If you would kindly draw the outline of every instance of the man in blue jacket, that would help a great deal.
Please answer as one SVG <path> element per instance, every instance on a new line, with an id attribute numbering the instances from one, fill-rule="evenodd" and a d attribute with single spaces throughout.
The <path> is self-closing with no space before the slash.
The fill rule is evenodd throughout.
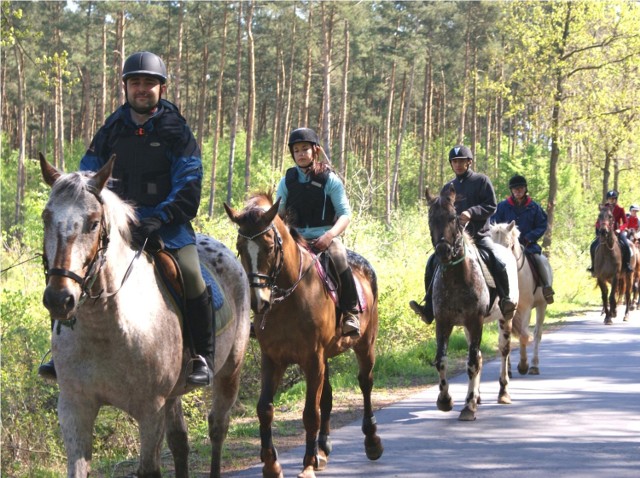
<path id="1" fill-rule="evenodd" d="M 124 64 L 122 77 L 127 101 L 111 115 L 97 133 L 80 163 L 80 170 L 97 171 L 115 154 L 116 158 L 109 188 L 121 197 L 135 205 L 139 223 L 132 231 L 133 241 L 139 247 L 158 247 L 161 243 L 175 257 L 182 271 L 186 297 L 186 325 L 191 334 L 197 356 L 187 382 L 195 386 L 208 386 L 213 378 L 213 360 L 215 352 L 215 340 L 210 293 L 202 276 L 191 220 L 196 216 L 201 198 L 202 167 L 200 150 L 190 129 L 176 106 L 161 97 L 166 91 L 167 72 L 163 60 L 152 52 L 143 51 L 129 55 Z M 39 374 L 48 378 L 56 378 L 53 360 L 40 366 Z"/>
<path id="2" fill-rule="evenodd" d="M 544 234 L 547 228 L 547 215 L 540 205 L 535 202 L 528 194 L 526 178 L 521 175 L 514 175 L 509 181 L 508 185 L 511 192 L 510 196 L 498 204 L 496 212 L 491 218 L 491 223 L 509 223 L 514 220 L 520 232 L 519 240 L 525 248 L 525 252 L 532 255 L 535 260 L 537 271 L 543 284 L 543 294 L 548 304 L 554 303 L 554 293 L 551 283 L 550 265 L 546 256 L 542 255 L 542 248 L 536 243 Z"/>

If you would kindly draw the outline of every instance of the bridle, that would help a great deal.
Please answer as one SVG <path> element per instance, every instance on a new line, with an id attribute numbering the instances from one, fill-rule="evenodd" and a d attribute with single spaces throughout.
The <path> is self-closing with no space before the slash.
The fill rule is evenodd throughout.
<path id="1" fill-rule="evenodd" d="M 455 228 L 457 232 L 453 243 L 444 238 L 444 234 L 439 238 L 434 245 L 434 251 L 440 244 L 444 244 L 450 247 L 453 252 L 453 256 L 452 260 L 446 263 L 441 263 L 440 266 L 446 269 L 447 268 L 452 267 L 462 262 L 466 257 L 466 250 L 463 233 L 466 226 L 462 226 L 459 219 L 459 216 L 456 215 L 455 220 Z"/>
<path id="2" fill-rule="evenodd" d="M 302 252 L 305 250 L 298 245 L 301 252 L 298 278 L 290 288 L 283 289 L 276 285 L 276 281 L 284 265 L 284 254 L 282 238 L 279 232 L 272 222 L 269 227 L 257 233 L 250 236 L 238 232 L 238 235 L 249 241 L 252 241 L 261 236 L 271 231 L 274 233 L 275 259 L 270 271 L 266 274 L 255 272 L 248 273 L 249 282 L 250 288 L 268 288 L 271 290 L 269 308 L 275 303 L 281 302 L 291 295 L 305 276 L 317 261 L 320 255 L 316 255 L 310 265 L 303 271 L 303 261 Z"/>
<path id="3" fill-rule="evenodd" d="M 103 299 L 111 297 L 118 293 L 130 275 L 134 262 L 141 254 L 144 249 L 144 245 L 137 251 L 127 269 L 120 285 L 114 292 L 105 292 L 103 288 L 96 294 L 92 296 L 91 291 L 99 275 L 106 262 L 106 251 L 110 241 L 109 234 L 109 230 L 105 216 L 104 204 L 99 190 L 89 183 L 85 189 L 97 199 L 101 206 L 100 229 L 97 251 L 89 262 L 86 275 L 82 277 L 70 270 L 61 268 L 49 268 L 48 257 L 43 252 L 43 264 L 45 275 L 45 280 L 47 284 L 52 276 L 68 277 L 80 285 L 81 290 L 81 294 L 78 300 L 78 307 L 84 303 L 87 299 Z"/>

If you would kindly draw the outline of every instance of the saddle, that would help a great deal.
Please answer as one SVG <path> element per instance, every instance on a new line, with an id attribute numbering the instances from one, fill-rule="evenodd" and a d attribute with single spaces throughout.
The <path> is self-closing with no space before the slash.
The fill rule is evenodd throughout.
<path id="1" fill-rule="evenodd" d="M 309 247 L 308 250 L 315 260 L 315 269 L 322 282 L 327 292 L 336 306 L 339 307 L 338 275 L 334 265 L 328 254 L 324 253 L 318 254 Z M 366 298 L 359 278 L 354 274 L 353 276 L 358 297 L 358 308 L 360 313 L 367 309 Z"/>
<path id="2" fill-rule="evenodd" d="M 531 270 L 534 282 L 536 285 L 541 287 L 545 285 L 542 282 L 540 274 L 539 274 L 537 262 L 533 254 L 529 252 L 525 251 L 525 256 L 529 264 Z"/>

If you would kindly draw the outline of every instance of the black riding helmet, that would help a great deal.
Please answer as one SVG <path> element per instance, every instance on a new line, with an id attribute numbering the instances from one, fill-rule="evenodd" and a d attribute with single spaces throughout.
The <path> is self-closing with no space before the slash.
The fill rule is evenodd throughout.
<path id="1" fill-rule="evenodd" d="M 613 198 L 618 199 L 618 192 L 615 190 L 609 190 L 606 195 L 606 199 Z"/>
<path id="2" fill-rule="evenodd" d="M 473 160 L 473 155 L 470 149 L 463 145 L 456 145 L 450 150 L 449 155 L 449 163 L 454 159 L 464 158 L 463 159 Z"/>
<path id="3" fill-rule="evenodd" d="M 527 188 L 527 182 L 525 177 L 521 175 L 515 175 L 510 178 L 508 185 L 509 189 L 525 186 L 523 187 Z"/>
<path id="4" fill-rule="evenodd" d="M 134 75 L 148 75 L 156 78 L 160 80 L 161 84 L 165 84 L 167 79 L 167 72 L 165 64 L 160 57 L 153 53 L 145 51 L 141 51 L 131 55 L 126 59 L 123 67 L 122 80 L 126 83 L 126 79 Z"/>
<path id="5" fill-rule="evenodd" d="M 298 128 L 291 132 L 288 143 L 291 155 L 293 156 L 293 145 L 297 143 L 303 142 L 307 142 L 315 145 L 319 145 L 319 139 L 315 131 L 309 128 L 306 128 Z"/>

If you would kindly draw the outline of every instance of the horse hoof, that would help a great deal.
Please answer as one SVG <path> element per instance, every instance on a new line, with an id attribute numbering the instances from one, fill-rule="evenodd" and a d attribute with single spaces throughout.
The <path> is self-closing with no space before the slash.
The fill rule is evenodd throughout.
<path id="1" fill-rule="evenodd" d="M 604 323 L 604 325 L 612 325 L 613 323 L 614 322 L 610 319 L 612 318 L 605 318 Z"/>
<path id="2" fill-rule="evenodd" d="M 279 464 L 276 465 L 279 465 L 272 470 L 267 470 L 265 465 L 262 470 L 263 478 L 284 478 L 284 475 L 281 468 Z"/>
<path id="3" fill-rule="evenodd" d="M 384 447 L 380 444 L 376 445 L 378 446 L 365 447 L 365 452 L 368 459 L 372 461 L 378 460 L 382 455 L 384 450 Z"/>
<path id="4" fill-rule="evenodd" d="M 473 421 L 476 419 L 475 412 L 470 409 L 469 407 L 465 407 L 461 412 L 458 418 L 459 421 Z"/>
<path id="5" fill-rule="evenodd" d="M 312 467 L 306 467 L 301 473 L 296 476 L 299 478 L 316 478 L 315 472 L 314 472 Z"/>
<path id="6" fill-rule="evenodd" d="M 521 362 L 518 366 L 518 371 L 521 375 L 525 375 L 527 374 L 529 370 L 529 366 L 528 363 L 524 362 L 526 363 Z"/>
<path id="7" fill-rule="evenodd" d="M 453 409 L 454 403 L 451 397 L 448 400 L 444 399 L 443 400 L 439 399 L 437 401 L 437 407 L 440 411 L 447 412 L 451 411 Z"/>
<path id="8" fill-rule="evenodd" d="M 322 451 L 318 451 L 320 452 L 316 455 L 316 465 L 315 470 L 319 471 L 323 471 L 326 467 L 328 463 L 328 458 Z"/>
<path id="9" fill-rule="evenodd" d="M 628 317 L 626 314 L 623 319 L 623 322 L 627 322 L 628 321 Z"/>
<path id="10" fill-rule="evenodd" d="M 498 403 L 501 404 L 510 404 L 512 403 L 510 395 L 506 392 L 503 393 L 498 396 Z"/>
<path id="11" fill-rule="evenodd" d="M 529 375 L 540 375 L 540 371 L 538 367 L 533 366 L 533 367 L 530 368 L 528 372 Z"/>

